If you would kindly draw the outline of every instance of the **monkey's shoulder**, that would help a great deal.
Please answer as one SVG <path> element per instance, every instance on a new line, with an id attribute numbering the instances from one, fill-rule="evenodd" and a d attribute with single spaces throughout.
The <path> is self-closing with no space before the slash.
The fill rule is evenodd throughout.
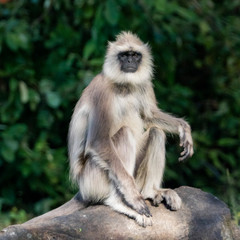
<path id="1" fill-rule="evenodd" d="M 101 112 L 104 108 L 108 109 L 112 102 L 113 94 L 109 82 L 103 74 L 99 74 L 94 77 L 90 83 L 84 90 L 78 103 L 79 107 L 86 105 L 84 104 L 86 103 L 91 106 L 92 109 L 102 109 Z"/>
<path id="2" fill-rule="evenodd" d="M 88 93 L 90 92 L 99 91 L 105 87 L 106 83 L 105 79 L 102 73 L 100 73 L 98 74 L 93 78 L 89 84 L 85 89 L 84 92 L 88 92 Z"/>
<path id="3" fill-rule="evenodd" d="M 95 95 L 101 94 L 102 92 L 106 92 L 107 88 L 107 82 L 103 75 L 100 73 L 93 78 L 89 84 L 84 90 L 81 97 L 85 97 L 84 98 L 88 96 L 88 98 L 92 98 Z"/>

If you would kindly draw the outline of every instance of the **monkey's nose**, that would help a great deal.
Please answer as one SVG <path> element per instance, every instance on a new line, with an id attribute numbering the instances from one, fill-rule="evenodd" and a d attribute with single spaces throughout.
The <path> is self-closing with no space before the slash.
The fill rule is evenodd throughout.
<path id="1" fill-rule="evenodd" d="M 128 57 L 128 63 L 131 63 L 132 61 L 132 57 Z"/>

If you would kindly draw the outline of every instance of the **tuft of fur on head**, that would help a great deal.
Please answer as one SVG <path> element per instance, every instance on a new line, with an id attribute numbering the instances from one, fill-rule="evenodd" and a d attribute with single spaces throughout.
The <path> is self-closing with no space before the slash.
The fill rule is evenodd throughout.
<path id="1" fill-rule="evenodd" d="M 103 68 L 104 75 L 114 82 L 117 83 L 125 83 L 130 82 L 128 83 L 139 84 L 144 83 L 151 81 L 152 73 L 152 58 L 149 46 L 141 41 L 138 36 L 130 32 L 125 32 L 125 31 L 119 34 L 114 42 L 109 42 L 106 56 Z M 137 71 L 133 73 L 125 73 L 121 71 L 120 67 L 120 63 L 118 59 L 118 54 L 125 51 L 134 51 L 142 53 L 142 60 Z"/>

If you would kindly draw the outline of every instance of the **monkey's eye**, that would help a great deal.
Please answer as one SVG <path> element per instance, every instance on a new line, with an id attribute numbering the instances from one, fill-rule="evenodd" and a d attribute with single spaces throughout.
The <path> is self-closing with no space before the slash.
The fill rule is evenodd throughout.
<path id="1" fill-rule="evenodd" d="M 141 60 L 142 56 L 140 53 L 135 52 L 133 56 L 137 61 Z"/>
<path id="2" fill-rule="evenodd" d="M 121 57 L 122 59 L 126 59 L 127 57 L 126 53 L 125 55 L 124 53 Z"/>
<path id="3" fill-rule="evenodd" d="M 118 58 L 122 61 L 126 60 L 128 56 L 127 55 L 126 53 L 120 53 L 118 56 Z"/>

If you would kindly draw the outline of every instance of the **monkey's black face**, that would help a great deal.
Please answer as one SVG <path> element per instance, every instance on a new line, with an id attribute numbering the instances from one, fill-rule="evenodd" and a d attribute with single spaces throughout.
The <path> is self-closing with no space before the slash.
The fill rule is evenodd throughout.
<path id="1" fill-rule="evenodd" d="M 132 73 L 136 72 L 142 59 L 142 54 L 138 52 L 132 51 L 124 51 L 126 52 L 121 52 L 118 54 L 118 58 L 120 62 L 121 67 L 121 71 L 125 72 L 126 73 Z"/>

